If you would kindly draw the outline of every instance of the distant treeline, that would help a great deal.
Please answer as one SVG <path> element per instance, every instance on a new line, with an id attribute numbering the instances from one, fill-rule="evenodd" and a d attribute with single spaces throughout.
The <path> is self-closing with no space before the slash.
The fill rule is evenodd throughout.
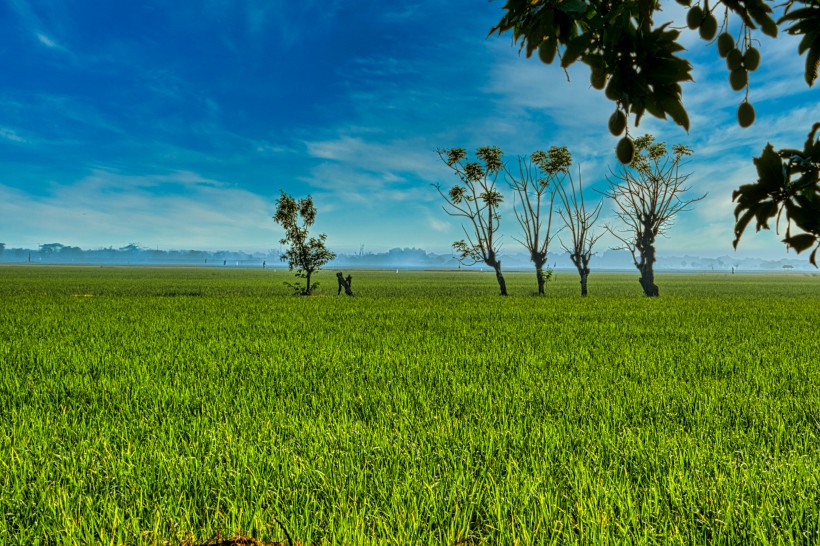
<path id="1" fill-rule="evenodd" d="M 88 249 L 57 243 L 41 244 L 38 249 L 18 248 L 8 248 L 0 242 L 0 262 L 9 263 L 89 264 L 127 264 L 136 265 L 140 264 L 153 265 L 159 264 L 178 265 L 237 265 L 250 266 L 266 262 L 270 264 L 279 263 L 279 251 L 272 251 L 268 253 L 251 253 L 239 251 L 166 250 L 143 248 L 133 244 L 118 248 L 111 247 L 96 249 Z"/>
<path id="2" fill-rule="evenodd" d="M 58 243 L 41 244 L 38 249 L 10 248 L 0 242 L 0 263 L 75 264 L 222 266 L 286 268 L 286 264 L 279 259 L 280 253 L 275 249 L 268 252 L 181 250 L 164 250 L 147 248 L 132 244 L 117 248 L 84 249 Z M 459 269 L 459 261 L 452 254 L 438 254 L 415 248 L 394 248 L 384 252 L 361 252 L 338 255 L 325 269 L 339 268 L 384 269 L 398 268 L 435 269 Z M 816 272 L 816 269 L 803 260 L 771 260 L 730 256 L 712 257 L 686 256 L 660 256 L 656 265 L 658 270 L 675 271 L 777 271 L 800 270 Z M 595 257 L 599 270 L 616 270 L 631 271 L 633 267 L 629 253 L 624 251 L 606 250 Z M 504 255 L 505 268 L 529 270 L 532 266 L 526 254 L 511 252 Z M 572 265 L 567 255 L 549 252 L 548 266 L 557 270 L 571 269 Z M 483 266 L 477 265 L 464 269 L 480 270 Z"/>
<path id="3" fill-rule="evenodd" d="M 117 248 L 83 249 L 79 247 L 55 243 L 41 244 L 38 249 L 20 248 L 8 248 L 0 242 L 0 263 L 87 264 L 162 265 L 188 265 L 262 267 L 282 268 L 287 266 L 280 259 L 280 253 L 277 249 L 266 252 L 183 250 L 164 250 L 147 248 L 134 244 Z M 458 261 L 450 255 L 441 255 L 414 248 L 395 248 L 386 252 L 376 253 L 360 251 L 354 254 L 341 254 L 328 266 L 333 267 L 372 268 L 412 267 L 427 268 L 458 268 Z"/>

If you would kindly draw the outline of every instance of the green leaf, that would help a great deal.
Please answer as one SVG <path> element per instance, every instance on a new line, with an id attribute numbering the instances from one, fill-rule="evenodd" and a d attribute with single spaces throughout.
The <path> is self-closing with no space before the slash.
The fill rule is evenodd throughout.
<path id="1" fill-rule="evenodd" d="M 661 106 L 679 126 L 683 127 L 688 132 L 689 130 L 689 120 L 688 115 L 682 103 L 679 99 L 667 96 L 662 96 L 660 99 Z"/>
<path id="2" fill-rule="evenodd" d="M 818 241 L 814 234 L 801 234 L 786 238 L 781 241 L 788 246 L 794 248 L 797 253 L 799 253 L 813 246 Z"/>
<path id="3" fill-rule="evenodd" d="M 774 201 L 766 201 L 753 208 L 757 223 L 756 226 L 756 231 L 760 231 L 760 228 L 769 230 L 768 220 L 774 217 L 777 213 L 778 207 L 778 203 Z"/>
<path id="4" fill-rule="evenodd" d="M 785 183 L 782 160 L 778 154 L 774 151 L 773 146 L 769 143 L 764 149 L 760 157 L 753 160 L 758 172 L 760 185 L 768 189 L 773 189 L 782 188 Z"/>
<path id="5" fill-rule="evenodd" d="M 733 248 L 737 249 L 737 245 L 739 244 L 741 237 L 744 232 L 750 221 L 754 216 L 754 210 L 749 210 L 744 214 L 736 221 L 736 225 L 734 229 L 735 234 L 735 238 L 733 242 Z M 736 218 L 737 216 L 737 209 L 736 211 Z"/>
<path id="6" fill-rule="evenodd" d="M 768 15 L 773 10 L 762 0 L 747 0 L 747 10 L 749 14 L 760 26 L 763 33 L 772 37 L 777 37 L 777 25 L 773 19 Z"/>
<path id="7" fill-rule="evenodd" d="M 818 69 L 820 69 L 820 44 L 816 40 L 807 54 L 805 66 L 805 79 L 809 86 L 812 87 L 814 82 L 818 76 Z"/>
<path id="8" fill-rule="evenodd" d="M 806 51 L 811 48 L 814 43 L 820 36 L 820 30 L 805 33 L 798 46 L 798 54 L 801 55 Z"/>
<path id="9" fill-rule="evenodd" d="M 818 10 L 814 8 L 801 8 L 796 10 L 791 11 L 778 19 L 778 24 L 789 21 L 797 20 L 807 18 L 816 17 L 818 13 Z"/>
<path id="10" fill-rule="evenodd" d="M 567 45 L 563 55 L 561 57 L 561 65 L 564 69 L 569 66 L 577 60 L 585 51 L 588 47 L 592 39 L 591 33 L 586 33 L 582 35 L 571 39 Z"/>
<path id="11" fill-rule="evenodd" d="M 569 13 L 583 13 L 587 11 L 588 5 L 582 0 L 565 0 L 559 4 L 558 3 L 558 8 L 562 11 Z"/>
<path id="12" fill-rule="evenodd" d="M 795 200 L 800 202 L 798 205 L 789 200 L 785 202 L 787 214 L 787 218 L 803 231 L 810 233 L 817 233 L 817 213 L 805 197 L 801 196 L 797 196 Z"/>

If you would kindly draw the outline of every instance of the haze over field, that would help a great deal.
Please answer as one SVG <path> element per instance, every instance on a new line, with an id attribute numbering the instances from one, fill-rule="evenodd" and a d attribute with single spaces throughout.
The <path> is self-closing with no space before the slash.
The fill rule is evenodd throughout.
<path id="1" fill-rule="evenodd" d="M 340 253 L 410 246 L 448 254 L 451 241 L 464 237 L 457 223 L 445 215 L 431 183 L 451 184 L 456 181 L 434 153 L 437 147 L 498 145 L 509 158 L 553 145 L 570 147 L 592 197 L 615 160 L 606 121 L 614 105 L 589 87 L 586 67 L 572 66 L 570 84 L 561 69 L 519 56 L 508 35 L 487 38 L 488 30 L 501 18 L 503 2 L 417 0 L 398 4 L 359 0 L 280 2 L 261 0 L 172 4 L 161 2 L 124 3 L 11 0 L 0 5 L 0 49 L 4 54 L 4 77 L 0 95 L 0 240 L 10 247 L 33 248 L 56 241 L 88 249 L 137 243 L 150 248 L 270 250 L 282 234 L 271 218 L 280 188 L 297 196 L 312 193 L 319 211 L 316 228 L 328 233 L 328 245 Z M 672 123 L 646 117 L 634 135 L 648 130 L 667 143 L 685 143 L 696 151 L 689 165 L 693 194 L 710 193 L 658 243 L 659 251 L 672 255 L 732 256 L 732 190 L 755 178 L 752 160 L 770 140 L 776 148 L 801 146 L 810 121 L 820 118 L 819 95 L 802 81 L 803 62 L 791 37 L 761 38 L 762 66 L 750 77 L 751 95 L 759 119 L 750 130 L 739 129 L 734 118 L 742 94 L 730 90 L 723 60 L 694 33 L 685 29 L 682 40 L 697 83 L 684 86 L 684 101 L 693 124 L 689 135 Z M 739 257 L 790 258 L 774 233 L 750 232 L 741 241 Z M 665 1 L 658 19 L 683 20 L 683 7 Z M 512 238 L 517 226 L 507 210 L 505 250 L 521 251 Z M 614 242 L 602 239 L 600 250 Z"/>

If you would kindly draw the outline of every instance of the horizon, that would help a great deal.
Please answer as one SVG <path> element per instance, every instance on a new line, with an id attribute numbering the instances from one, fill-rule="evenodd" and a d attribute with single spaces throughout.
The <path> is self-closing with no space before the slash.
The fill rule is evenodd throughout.
<path id="1" fill-rule="evenodd" d="M 608 134 L 607 119 L 615 105 L 588 85 L 588 69 L 577 64 L 569 68 L 570 83 L 561 68 L 519 55 L 509 35 L 486 37 L 501 17 L 503 2 L 410 2 L 398 7 L 367 1 L 271 4 L 262 0 L 191 7 L 149 2 L 126 7 L 95 1 L 76 8 L 61 0 L 33 4 L 12 0 L 1 7 L 0 48 L 8 54 L 6 77 L 0 96 L 6 115 L 0 123 L 0 240 L 10 248 L 34 247 L 54 241 L 83 248 L 120 247 L 135 243 L 149 249 L 275 249 L 282 233 L 272 218 L 280 188 L 296 197 L 312 194 L 319 212 L 314 231 L 328 233 L 328 247 L 343 254 L 360 249 L 419 248 L 449 254 L 452 241 L 463 237 L 459 223 L 441 211 L 442 202 L 431 184 L 452 185 L 456 180 L 434 152 L 438 148 L 499 145 L 507 160 L 552 146 L 568 146 L 591 197 L 606 185 L 605 174 L 617 165 L 613 149 L 618 139 Z M 695 152 L 689 164 L 691 195 L 709 194 L 681 217 L 657 246 L 660 255 L 702 254 L 765 259 L 806 259 L 786 250 L 775 231 L 747 232 L 734 253 L 731 191 L 756 178 L 752 160 L 769 141 L 776 147 L 800 147 L 808 129 L 804 120 L 820 118 L 817 90 L 806 87 L 795 38 L 783 33 L 775 40 L 760 35 L 761 67 L 750 75 L 750 99 L 758 113 L 755 125 L 745 130 L 736 125 L 735 111 L 744 94 L 730 91 L 723 59 L 694 32 L 684 28 L 680 37 L 697 83 L 682 86 L 692 125 L 689 135 L 671 122 L 646 116 L 632 134 L 654 133 L 658 140 L 689 145 Z M 516 252 L 512 196 L 508 191 L 502 230 L 506 252 Z M 656 21 L 684 21 L 685 7 L 665 1 Z M 607 236 L 598 245 L 602 253 L 615 243 Z"/>
<path id="2" fill-rule="evenodd" d="M 47 243 L 38 248 L 0 247 L 0 264 L 17 265 L 173 266 L 263 268 L 288 270 L 287 265 L 280 260 L 281 248 L 252 251 L 224 249 L 205 250 L 199 249 L 165 249 L 141 247 L 130 245 L 118 248 L 108 247 L 85 249 L 59 243 Z M 482 263 L 461 264 L 452 252 L 438 253 L 420 248 L 395 247 L 388 250 L 376 252 L 362 248 L 354 252 L 340 253 L 321 269 L 390 270 L 397 268 L 409 270 L 492 270 Z M 759 257 L 723 255 L 699 255 L 659 253 L 655 266 L 658 271 L 675 272 L 770 272 L 788 269 L 803 272 L 815 270 L 810 263 L 797 256 L 775 259 Z M 595 253 L 592 263 L 593 271 L 621 272 L 634 271 L 632 258 L 628 250 L 609 248 Z M 504 271 L 511 272 L 532 271 L 533 265 L 527 252 L 520 251 L 503 254 Z M 549 251 L 547 266 L 554 271 L 572 271 L 576 269 L 566 250 Z"/>

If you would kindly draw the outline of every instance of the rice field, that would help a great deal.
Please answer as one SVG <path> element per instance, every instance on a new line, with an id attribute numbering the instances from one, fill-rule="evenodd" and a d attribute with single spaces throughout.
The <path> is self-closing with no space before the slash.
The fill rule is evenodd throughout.
<path id="1" fill-rule="evenodd" d="M 333 271 L 321 272 L 315 297 L 291 297 L 284 270 L 3 266 L 0 277 L 0 544 L 198 544 L 236 534 L 268 543 L 334 544 L 820 544 L 820 274 L 659 274 L 660 299 L 642 298 L 636 274 L 591 274 L 589 298 L 580 299 L 577 274 L 560 271 L 545 297 L 535 297 L 535 273 L 507 273 L 510 298 L 500 298 L 492 273 L 352 271 L 355 297 L 337 296 Z"/>

